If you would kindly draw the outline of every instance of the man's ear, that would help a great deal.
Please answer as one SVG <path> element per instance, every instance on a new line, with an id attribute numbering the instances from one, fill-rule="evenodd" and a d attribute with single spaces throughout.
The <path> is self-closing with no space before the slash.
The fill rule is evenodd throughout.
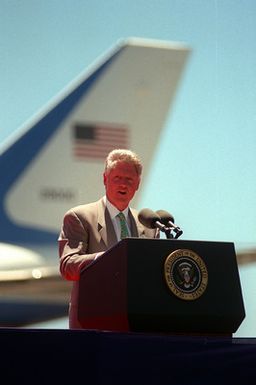
<path id="1" fill-rule="evenodd" d="M 140 177 L 138 180 L 138 181 L 136 189 L 136 192 L 138 190 L 140 185 L 141 179 Z"/>
<path id="2" fill-rule="evenodd" d="M 103 176 L 103 182 L 106 187 L 106 174 L 104 171 Z"/>

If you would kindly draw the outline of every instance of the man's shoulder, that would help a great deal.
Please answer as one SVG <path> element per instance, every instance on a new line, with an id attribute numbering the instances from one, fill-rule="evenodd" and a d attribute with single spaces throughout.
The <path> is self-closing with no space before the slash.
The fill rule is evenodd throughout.
<path id="1" fill-rule="evenodd" d="M 88 213 L 93 212 L 100 207 L 103 207 L 103 200 L 102 198 L 96 201 L 84 204 L 77 205 L 69 209 L 66 213 L 66 215 L 75 214 L 79 216 L 85 213 Z"/>
<path id="2" fill-rule="evenodd" d="M 152 228 L 148 228 L 142 224 L 139 220 L 138 216 L 139 212 L 138 210 L 130 207 L 130 211 L 135 221 L 138 228 L 140 238 L 141 237 L 154 238 L 158 238 L 159 236 L 158 237 L 159 232 L 156 229 Z"/>
<path id="3" fill-rule="evenodd" d="M 138 210 L 134 208 L 130 207 L 129 208 L 129 209 L 132 215 L 137 219 L 138 219 Z"/>

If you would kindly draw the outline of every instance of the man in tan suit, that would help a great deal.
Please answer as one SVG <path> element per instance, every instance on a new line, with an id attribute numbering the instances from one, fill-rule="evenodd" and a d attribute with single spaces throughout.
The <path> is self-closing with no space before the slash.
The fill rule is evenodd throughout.
<path id="1" fill-rule="evenodd" d="M 106 157 L 105 168 L 103 176 L 106 194 L 103 198 L 93 203 L 78 206 L 71 209 L 65 214 L 59 240 L 60 272 L 65 279 L 74 281 L 71 296 L 71 300 L 69 312 L 69 328 L 82 328 L 77 318 L 78 283 L 81 270 L 101 255 L 125 236 L 154 238 L 158 236 L 157 230 L 145 228 L 139 221 L 137 211 L 129 207 L 130 202 L 138 189 L 140 184 L 142 169 L 142 165 L 140 160 L 136 154 L 129 150 L 114 150 Z M 119 219 L 119 215 L 124 216 L 124 220 Z"/>

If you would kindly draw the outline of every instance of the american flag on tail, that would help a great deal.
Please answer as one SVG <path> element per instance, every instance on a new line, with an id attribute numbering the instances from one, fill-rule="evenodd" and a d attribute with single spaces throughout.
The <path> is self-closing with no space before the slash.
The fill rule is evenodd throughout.
<path id="1" fill-rule="evenodd" d="M 74 145 L 73 149 L 75 157 L 79 159 L 87 158 L 88 159 L 100 160 L 105 159 L 108 153 L 112 150 L 118 148 L 129 148 L 129 131 L 127 126 L 114 125 L 97 123 L 89 124 L 79 124 L 74 125 L 73 129 L 74 139 Z"/>

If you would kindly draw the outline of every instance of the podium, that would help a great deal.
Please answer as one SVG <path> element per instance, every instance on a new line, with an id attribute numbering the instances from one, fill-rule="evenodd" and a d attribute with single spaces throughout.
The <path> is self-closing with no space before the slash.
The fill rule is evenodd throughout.
<path id="1" fill-rule="evenodd" d="M 82 271 L 79 283 L 78 318 L 84 329 L 95 329 L 128 332 L 162 333 L 192 335 L 224 335 L 231 336 L 238 328 L 245 317 L 245 312 L 235 251 L 234 244 L 230 242 L 217 242 L 162 239 L 127 238 L 115 245 Z"/>

